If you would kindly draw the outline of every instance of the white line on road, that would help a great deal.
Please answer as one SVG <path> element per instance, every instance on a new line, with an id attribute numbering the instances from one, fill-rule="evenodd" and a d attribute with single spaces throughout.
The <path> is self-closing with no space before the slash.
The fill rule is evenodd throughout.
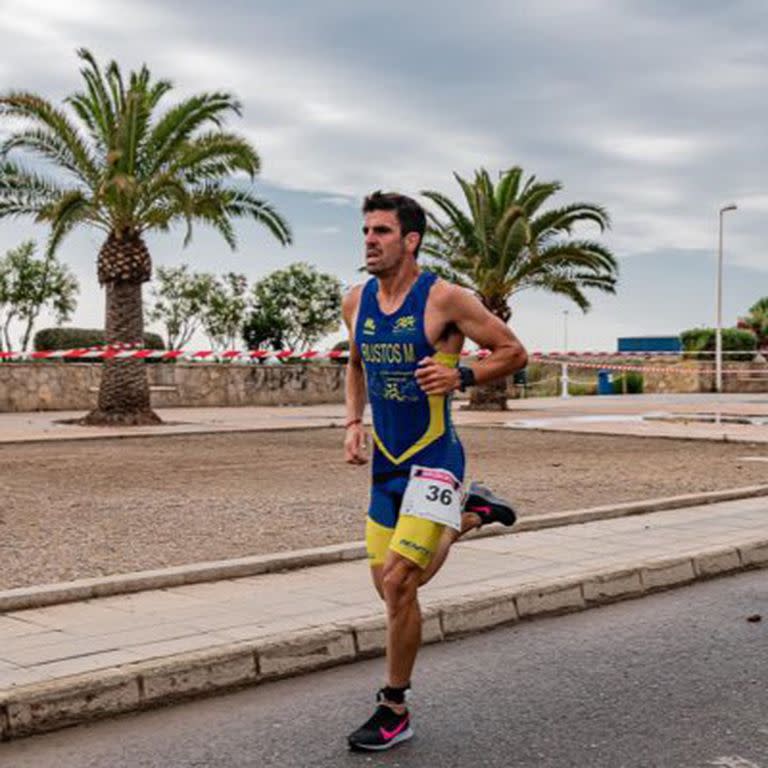
<path id="1" fill-rule="evenodd" d="M 737 756 L 723 756 L 708 764 L 720 768 L 761 768 L 761 766 L 747 759 Z"/>

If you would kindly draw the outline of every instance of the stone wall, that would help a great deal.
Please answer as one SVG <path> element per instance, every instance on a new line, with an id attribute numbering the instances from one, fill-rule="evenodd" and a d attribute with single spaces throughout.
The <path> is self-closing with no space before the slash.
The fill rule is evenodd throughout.
<path id="1" fill-rule="evenodd" d="M 692 361 L 676 363 L 657 361 L 652 364 L 670 369 L 663 372 L 648 372 L 643 374 L 645 393 L 706 393 L 715 391 L 715 373 L 711 363 L 702 366 Z M 739 363 L 726 364 L 723 369 L 723 391 L 727 393 L 768 393 L 768 364 L 760 362 L 743 362 Z"/>
<path id="2" fill-rule="evenodd" d="M 305 405 L 343 402 L 345 366 L 341 364 L 249 365 L 201 363 L 148 364 L 153 407 L 187 406 Z M 88 410 L 95 406 L 101 371 L 100 364 L 53 362 L 0 363 L 0 412 L 51 410 Z"/>
<path id="3" fill-rule="evenodd" d="M 661 394 L 670 393 L 694 393 L 710 391 L 701 388 L 701 380 L 702 376 L 699 366 L 696 362 L 687 361 L 678 363 L 674 363 L 667 359 L 648 360 L 647 366 L 661 367 L 666 370 L 660 371 L 651 371 L 643 372 L 643 393 Z"/>

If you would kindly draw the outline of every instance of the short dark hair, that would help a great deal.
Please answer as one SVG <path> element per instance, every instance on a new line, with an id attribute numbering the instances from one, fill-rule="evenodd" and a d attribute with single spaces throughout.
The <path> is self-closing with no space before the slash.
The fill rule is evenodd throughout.
<path id="1" fill-rule="evenodd" d="M 419 236 L 419 243 L 415 251 L 417 257 L 426 229 L 426 214 L 421 205 L 415 200 L 407 196 L 396 193 L 384 193 L 380 191 L 376 191 L 365 198 L 362 208 L 363 214 L 380 210 L 396 212 L 401 231 L 403 236 L 415 231 Z"/>

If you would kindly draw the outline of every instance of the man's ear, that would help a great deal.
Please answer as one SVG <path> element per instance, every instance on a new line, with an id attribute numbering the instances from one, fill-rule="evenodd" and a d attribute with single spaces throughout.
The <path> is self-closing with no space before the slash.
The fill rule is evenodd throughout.
<path id="1" fill-rule="evenodd" d="M 415 253 L 420 243 L 421 237 L 417 232 L 409 232 L 405 237 L 405 241 L 407 245 L 408 250 L 411 254 Z"/>

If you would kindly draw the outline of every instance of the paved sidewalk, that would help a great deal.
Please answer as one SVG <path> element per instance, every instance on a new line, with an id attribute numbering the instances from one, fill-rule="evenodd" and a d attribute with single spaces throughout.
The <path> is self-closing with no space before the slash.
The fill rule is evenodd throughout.
<path id="1" fill-rule="evenodd" d="M 0 615 L 0 738 L 10 738 L 108 714 L 150 706 L 177 697 L 225 689 L 383 653 L 384 636 L 383 610 L 371 587 L 365 562 L 353 561 L 288 572 L 142 592 Z M 768 500 L 757 498 L 476 540 L 457 545 L 442 572 L 424 592 L 425 640 L 429 642 L 534 615 L 581 608 L 743 568 L 768 566 Z"/>
<path id="2" fill-rule="evenodd" d="M 768 442 L 768 429 L 765 424 L 735 424 L 727 421 L 717 422 L 645 420 L 646 416 L 678 416 L 686 414 L 720 414 L 724 417 L 751 416 L 768 421 L 768 396 L 759 394 L 693 394 L 605 396 L 559 398 L 532 398 L 510 401 L 508 412 L 482 412 L 462 410 L 463 401 L 454 401 L 454 417 L 457 425 L 496 426 L 573 432 L 756 442 Z M 311 406 L 269 407 L 213 407 L 156 409 L 166 424 L 158 426 L 134 427 L 85 427 L 61 422 L 82 417 L 83 411 L 16 413 L 0 413 L 0 443 L 149 436 L 297 429 L 344 425 L 345 413 L 342 403 Z"/>

